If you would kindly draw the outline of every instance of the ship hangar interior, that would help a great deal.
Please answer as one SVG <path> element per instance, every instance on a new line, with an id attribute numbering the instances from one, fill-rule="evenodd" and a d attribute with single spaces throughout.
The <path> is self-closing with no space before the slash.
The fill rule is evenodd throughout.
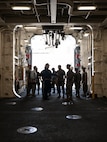
<path id="1" fill-rule="evenodd" d="M 96 141 L 106 142 L 107 140 L 107 76 L 107 0 L 34 0 L 0 0 L 0 129 L 0 140 L 3 142 L 52 142 L 98 142 Z M 75 87 L 73 91 L 73 99 L 74 103 L 68 103 L 62 98 L 57 98 L 57 93 L 53 94 L 53 93 L 49 96 L 49 100 L 42 100 L 42 93 L 33 97 L 28 97 L 26 100 L 26 72 L 28 64 L 32 65 L 32 60 L 31 39 L 38 35 L 44 35 L 45 41 L 45 45 L 56 50 L 61 47 L 61 41 L 65 39 L 66 36 L 70 36 L 74 38 L 76 42 L 75 46 L 74 55 L 78 52 L 79 54 L 79 58 L 74 57 L 74 68 L 77 67 L 81 68 L 86 67 L 88 78 L 89 97 L 84 97 L 81 93 L 81 98 L 76 98 L 75 93 Z M 17 77 L 19 80 L 19 88 L 16 92 L 15 83 Z M 79 62 L 79 67 L 77 62 L 77 61 Z"/>

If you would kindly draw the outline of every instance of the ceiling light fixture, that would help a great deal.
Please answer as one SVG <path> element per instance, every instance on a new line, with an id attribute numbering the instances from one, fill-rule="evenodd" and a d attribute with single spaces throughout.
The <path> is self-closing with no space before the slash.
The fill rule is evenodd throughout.
<path id="1" fill-rule="evenodd" d="M 26 6 L 12 6 L 12 10 L 30 10 L 31 8 L 32 7 Z"/>
<path id="2" fill-rule="evenodd" d="M 78 10 L 95 10 L 96 8 L 96 6 L 78 6 Z"/>
<path id="3" fill-rule="evenodd" d="M 23 40 L 25 41 L 23 42 L 28 43 L 28 40 L 26 39 Z"/>
<path id="4" fill-rule="evenodd" d="M 27 30 L 36 30 L 37 28 L 38 27 L 34 27 L 30 26 L 32 27 L 28 26 L 30 27 L 23 27 Z"/>
<path id="5" fill-rule="evenodd" d="M 80 39 L 78 39 L 78 43 L 81 43 L 83 41 Z"/>
<path id="6" fill-rule="evenodd" d="M 89 36 L 89 33 L 83 33 L 85 34 L 82 36 L 87 37 Z"/>
<path id="7" fill-rule="evenodd" d="M 70 30 L 82 30 L 84 28 L 82 27 L 70 27 Z"/>

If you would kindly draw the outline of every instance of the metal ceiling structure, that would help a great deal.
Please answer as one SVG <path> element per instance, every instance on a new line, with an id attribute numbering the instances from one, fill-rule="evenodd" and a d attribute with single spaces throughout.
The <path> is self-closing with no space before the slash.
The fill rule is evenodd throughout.
<path id="1" fill-rule="evenodd" d="M 46 25 L 44 26 L 50 25 L 54 25 L 52 26 L 58 25 L 62 26 L 69 25 L 79 25 L 83 24 L 83 25 L 87 24 L 91 24 L 91 25 L 95 24 L 99 24 L 106 27 L 107 23 L 107 1 L 105 0 L 0 0 L 0 26 L 6 25 L 17 24 L 32 24 L 41 26 Z M 83 10 L 81 11 L 76 8 L 81 5 L 94 5 L 97 7 L 96 10 L 93 11 L 89 10 Z M 30 6 L 31 8 L 32 9 L 28 11 L 26 10 L 12 10 L 11 6 Z"/>

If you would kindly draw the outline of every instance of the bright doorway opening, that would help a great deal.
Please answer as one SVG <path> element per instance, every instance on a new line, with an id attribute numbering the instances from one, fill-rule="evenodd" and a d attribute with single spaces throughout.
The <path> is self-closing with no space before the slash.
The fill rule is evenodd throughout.
<path id="1" fill-rule="evenodd" d="M 51 64 L 50 65 L 50 69 L 54 68 L 53 67 L 57 70 L 58 65 L 61 65 L 64 70 L 66 71 L 66 64 L 71 64 L 72 67 L 74 67 L 74 50 L 76 46 L 76 42 L 75 38 L 70 35 L 66 35 L 64 40 L 61 40 L 60 44 L 59 44 L 57 49 L 55 46 L 49 46 L 45 44 L 45 39 L 44 35 L 37 35 L 33 36 L 31 40 L 32 56 L 32 67 L 35 66 L 39 67 L 38 68 L 39 73 L 40 72 L 44 69 L 44 65 L 47 63 Z"/>

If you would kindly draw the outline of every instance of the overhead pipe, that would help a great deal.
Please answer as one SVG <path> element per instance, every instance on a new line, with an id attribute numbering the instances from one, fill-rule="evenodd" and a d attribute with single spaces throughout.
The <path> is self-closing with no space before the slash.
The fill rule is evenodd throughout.
<path id="1" fill-rule="evenodd" d="M 48 4 L 48 2 L 46 3 L 39 3 L 39 4 L 35 1 L 37 0 L 33 0 L 36 2 L 34 2 L 35 6 L 47 6 L 48 16 L 50 16 L 49 2 Z"/>
<path id="2" fill-rule="evenodd" d="M 89 15 L 90 15 L 91 11 L 89 11 L 86 16 L 85 19 L 88 19 Z"/>
<path id="3" fill-rule="evenodd" d="M 68 23 L 70 23 L 70 19 L 72 14 L 73 9 L 72 6 L 66 3 L 57 3 L 60 5 L 66 5 L 68 8 L 68 12 L 69 18 L 68 19 Z"/>
<path id="4" fill-rule="evenodd" d="M 38 12 L 36 6 L 36 0 L 33 0 L 34 8 L 38 22 L 40 23 L 40 20 Z"/>
<path id="5" fill-rule="evenodd" d="M 51 16 L 50 11 L 50 9 L 49 4 L 45 4 L 47 5 L 48 16 Z"/>
<path id="6" fill-rule="evenodd" d="M 15 58 L 16 60 L 15 52 L 15 48 L 16 42 L 15 44 L 16 40 L 15 37 L 15 33 L 18 27 L 19 28 L 22 26 L 20 25 L 16 25 L 13 31 L 13 92 L 15 95 L 16 96 L 19 98 L 21 98 L 21 96 L 16 92 L 15 87 Z"/>
<path id="7" fill-rule="evenodd" d="M 87 25 L 87 27 L 89 27 L 91 31 L 91 44 L 92 56 L 91 54 L 92 58 L 92 62 L 91 60 L 92 66 L 92 98 L 94 99 L 95 98 L 94 89 L 94 72 L 95 74 L 94 67 L 94 40 L 93 29 L 91 25 Z"/>

